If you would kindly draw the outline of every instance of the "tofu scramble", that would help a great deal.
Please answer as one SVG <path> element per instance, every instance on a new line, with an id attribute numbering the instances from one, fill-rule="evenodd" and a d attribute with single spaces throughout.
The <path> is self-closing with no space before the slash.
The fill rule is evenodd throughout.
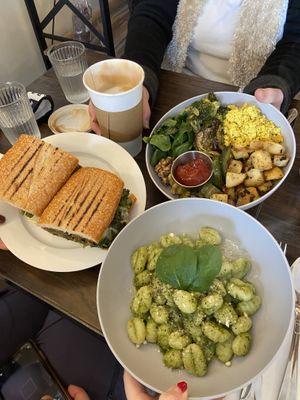
<path id="1" fill-rule="evenodd" d="M 241 106 L 237 106 L 232 104 L 228 106 L 229 110 L 226 114 L 224 121 L 224 142 L 225 146 L 233 145 L 245 147 L 249 146 L 252 142 L 257 140 L 264 141 L 269 140 L 278 143 L 283 142 L 283 137 L 280 128 L 278 127 L 264 115 L 262 113 L 255 105 L 245 103 Z"/>

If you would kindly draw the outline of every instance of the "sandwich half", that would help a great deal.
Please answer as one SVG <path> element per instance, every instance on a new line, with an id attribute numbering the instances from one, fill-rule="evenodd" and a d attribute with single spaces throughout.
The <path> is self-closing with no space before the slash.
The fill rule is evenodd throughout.
<path id="1" fill-rule="evenodd" d="M 108 171 L 99 168 L 89 167 L 81 167 L 70 177 L 66 183 L 54 197 L 42 214 L 37 224 L 51 233 L 80 243 L 85 246 L 91 246 L 108 247 L 113 239 L 128 221 L 128 213 L 134 201 L 128 190 L 124 189 L 124 183 L 119 177 Z"/>
<path id="2" fill-rule="evenodd" d="M 1 199 L 31 215 L 39 217 L 48 204 L 59 190 L 66 182 L 78 165 L 78 159 L 69 153 L 33 136 L 23 134 L 11 148 L 6 153 L 0 161 L 0 199 Z"/>

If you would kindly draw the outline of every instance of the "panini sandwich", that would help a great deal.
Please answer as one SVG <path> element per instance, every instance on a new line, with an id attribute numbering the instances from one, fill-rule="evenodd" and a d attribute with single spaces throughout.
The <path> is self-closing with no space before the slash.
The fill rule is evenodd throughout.
<path id="1" fill-rule="evenodd" d="M 131 207 L 135 200 L 134 196 L 130 195 L 128 190 L 124 189 L 124 183 L 119 177 L 108 171 L 99 168 L 89 167 L 81 167 L 72 175 L 61 189 L 57 193 L 39 218 L 38 225 L 45 229 L 51 233 L 80 243 L 85 246 L 89 246 L 108 247 L 114 238 L 128 221 L 128 215 Z"/>
<path id="2" fill-rule="evenodd" d="M 23 134 L 11 148 L 7 152 L 0 161 L 0 199 L 1 199 L 31 215 L 40 216 L 48 204 L 59 190 L 66 182 L 78 165 L 78 159 L 69 153 L 33 136 Z"/>

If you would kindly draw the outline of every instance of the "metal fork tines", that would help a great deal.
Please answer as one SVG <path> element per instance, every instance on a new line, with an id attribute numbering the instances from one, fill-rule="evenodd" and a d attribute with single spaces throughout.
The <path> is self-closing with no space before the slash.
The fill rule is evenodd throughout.
<path id="1" fill-rule="evenodd" d="M 281 247 L 283 254 L 286 254 L 287 248 L 287 243 L 281 242 L 280 240 L 279 245 Z"/>

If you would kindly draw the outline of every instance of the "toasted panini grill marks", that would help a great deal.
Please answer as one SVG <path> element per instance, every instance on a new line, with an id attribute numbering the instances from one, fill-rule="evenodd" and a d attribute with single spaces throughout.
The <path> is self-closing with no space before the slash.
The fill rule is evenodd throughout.
<path id="1" fill-rule="evenodd" d="M 102 193 L 103 189 L 105 189 L 103 185 L 104 184 L 103 180 L 99 181 L 97 174 L 86 174 L 84 181 L 80 187 L 80 191 L 81 197 L 79 197 L 77 201 L 76 208 L 74 206 L 74 211 L 71 218 L 66 222 L 66 227 L 75 230 L 83 230 L 84 224 L 80 225 L 85 219 L 83 219 L 88 217 L 87 210 L 91 205 L 97 195 L 100 202 L 103 196 Z M 77 228 L 80 226 L 80 229 Z"/>
<path id="2" fill-rule="evenodd" d="M 44 211 L 39 221 L 40 225 L 45 228 L 65 232 L 69 235 L 77 235 L 82 238 L 89 240 L 97 244 L 100 240 L 107 227 L 110 225 L 121 198 L 124 184 L 122 180 L 115 175 L 109 172 L 98 168 L 88 167 L 82 167 L 73 174 Z M 64 207 L 61 211 L 57 220 L 58 204 L 64 203 Z M 72 190 L 76 186 L 76 191 Z"/>
<path id="3" fill-rule="evenodd" d="M 63 224 L 67 227 L 71 224 L 74 218 L 77 214 L 85 200 L 88 195 L 88 193 L 85 194 L 83 190 L 86 185 L 87 185 L 88 181 L 88 177 L 86 175 L 80 184 L 81 185 L 75 186 L 74 195 L 75 195 L 73 200 L 72 197 L 71 197 L 67 205 L 68 207 L 66 211 L 62 217 L 58 225 L 59 226 Z M 81 198 L 82 194 L 84 196 L 83 201 Z M 67 221 L 66 223 L 64 222 Z"/>
<path id="4" fill-rule="evenodd" d="M 87 217 L 88 211 L 90 211 L 92 215 L 88 216 L 86 219 L 84 224 L 83 225 L 82 230 L 85 231 L 86 226 L 89 224 L 93 216 L 101 203 L 102 197 L 100 197 L 100 201 L 97 201 L 97 198 L 100 193 L 100 188 L 87 203 L 85 206 L 81 216 L 75 225 L 73 229 L 76 230 L 79 225 L 83 220 L 83 219 L 86 215 Z M 96 204 L 91 211 L 91 209 L 92 205 L 95 201 Z"/>
<path id="5" fill-rule="evenodd" d="M 71 154 L 35 137 L 23 134 L 4 156 L 0 161 L 0 198 L 6 201 L 16 207 L 24 210 L 39 217 L 50 201 L 71 175 L 78 164 L 78 159 Z"/>
<path id="6" fill-rule="evenodd" d="M 63 220 L 66 208 L 71 208 L 71 206 L 66 202 L 61 202 L 57 201 L 57 207 L 54 208 L 54 212 L 56 215 L 54 214 L 54 220 L 58 227 L 59 226 L 60 226 Z M 74 187 L 70 197 L 72 198 L 77 193 L 77 189 L 78 188 Z"/>
<path id="7" fill-rule="evenodd" d="M 13 178 L 9 183 L 7 188 L 3 194 L 5 196 L 11 187 L 14 187 L 15 190 L 13 192 L 7 199 L 11 199 L 22 186 L 26 179 L 28 179 L 33 170 L 33 168 L 31 168 L 29 173 L 24 177 L 26 178 L 21 180 L 22 183 L 15 186 L 16 181 L 25 170 L 28 165 L 34 158 L 38 152 L 42 145 L 40 144 L 37 148 L 31 155 L 27 160 L 25 156 L 29 153 L 30 149 L 24 153 L 21 157 L 19 161 L 21 163 L 25 158 L 25 161 L 21 168 L 17 169 L 17 167 L 13 168 L 18 170 L 16 174 Z"/>
<path id="8" fill-rule="evenodd" d="M 21 182 L 14 186 L 14 190 L 15 189 L 11 195 L 10 196 L 10 200 L 13 200 L 13 198 L 17 193 L 18 191 L 22 186 L 28 178 L 29 178 L 33 171 L 33 168 L 31 168 L 22 180 Z"/>

